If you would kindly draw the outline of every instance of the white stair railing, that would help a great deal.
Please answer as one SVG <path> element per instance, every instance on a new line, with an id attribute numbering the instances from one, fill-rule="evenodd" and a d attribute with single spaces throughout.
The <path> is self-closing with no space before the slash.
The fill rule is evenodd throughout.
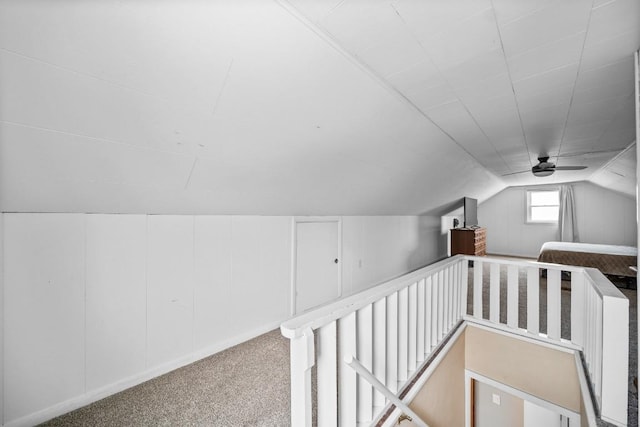
<path id="1" fill-rule="evenodd" d="M 383 384 L 394 393 L 398 393 L 445 336 L 462 318 L 466 308 L 467 260 L 455 256 L 352 296 L 303 314 L 284 323 L 281 327 L 282 334 L 291 340 L 291 356 L 292 426 L 310 426 L 312 421 L 311 370 L 314 365 L 317 370 L 317 391 L 316 398 L 318 426 L 353 426 L 361 422 L 368 423 L 380 415 L 387 402 L 385 397 L 343 362 L 346 355 L 354 355 Z"/>
<path id="2" fill-rule="evenodd" d="M 365 369 L 393 393 L 398 394 L 448 333 L 461 321 L 473 322 L 550 342 L 582 352 L 602 418 L 619 425 L 626 425 L 627 399 L 628 301 L 614 285 L 596 269 L 490 258 L 455 256 L 289 320 L 280 327 L 283 335 L 291 339 L 292 426 L 310 426 L 313 403 L 311 369 L 317 367 L 317 393 L 315 397 L 318 426 L 353 426 L 377 419 L 389 400 L 344 363 L 344 356 L 355 356 Z M 561 281 L 562 271 L 571 273 L 570 315 L 563 319 Z M 520 293 L 526 297 L 526 313 L 520 313 Z M 546 310 L 545 325 L 540 325 L 540 310 Z M 506 292 L 501 292 L 501 277 L 504 273 L 506 280 Z M 541 286 L 540 277 L 543 270 L 546 274 L 546 286 Z M 561 328 L 570 322 L 570 331 Z M 485 270 L 489 276 L 485 284 Z M 468 289 L 471 300 L 467 302 Z"/>

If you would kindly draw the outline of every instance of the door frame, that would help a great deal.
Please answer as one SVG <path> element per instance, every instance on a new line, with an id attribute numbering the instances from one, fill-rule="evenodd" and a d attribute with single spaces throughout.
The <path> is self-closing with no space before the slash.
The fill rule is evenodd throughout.
<path id="1" fill-rule="evenodd" d="M 296 281 L 297 271 L 297 225 L 300 223 L 328 223 L 333 222 L 337 223 L 337 228 L 338 261 L 338 298 L 343 297 L 342 274 L 343 270 L 342 266 L 343 262 L 342 255 L 342 217 L 338 216 L 294 216 L 292 222 L 292 234 L 291 275 L 290 298 L 290 316 L 296 316 L 296 297 L 297 285 Z"/>
<path id="2" fill-rule="evenodd" d="M 465 426 L 469 427 L 473 427 L 474 423 L 473 415 L 475 411 L 474 405 L 473 386 L 473 381 L 478 381 L 491 386 L 521 399 L 553 411 L 568 420 L 570 426 L 580 426 L 580 414 L 571 410 L 542 399 L 520 390 L 467 369 L 465 369 Z"/>

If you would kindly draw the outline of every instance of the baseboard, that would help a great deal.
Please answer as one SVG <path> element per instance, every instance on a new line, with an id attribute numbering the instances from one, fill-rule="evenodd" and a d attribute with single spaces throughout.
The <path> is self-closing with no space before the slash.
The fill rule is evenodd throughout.
<path id="1" fill-rule="evenodd" d="M 39 424 L 117 393 L 177 369 L 195 362 L 242 343 L 279 327 L 286 319 L 264 325 L 247 332 L 243 333 L 187 355 L 144 371 L 135 375 L 100 388 L 86 392 L 81 395 L 1 425 L 5 427 L 26 427 Z"/>

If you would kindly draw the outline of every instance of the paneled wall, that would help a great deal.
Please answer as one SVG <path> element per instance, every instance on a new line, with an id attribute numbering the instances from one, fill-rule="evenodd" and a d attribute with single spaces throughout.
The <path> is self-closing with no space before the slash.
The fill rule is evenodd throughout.
<path id="1" fill-rule="evenodd" d="M 446 245 L 442 245 L 443 236 L 440 230 L 439 218 L 431 217 L 405 216 L 348 216 L 343 218 L 343 289 L 346 294 L 358 292 L 375 284 L 416 269 L 446 256 Z"/>
<path id="2" fill-rule="evenodd" d="M 506 189 L 479 205 L 478 214 L 480 225 L 487 228 L 487 252 L 494 254 L 537 257 L 541 246 L 544 242 L 557 240 L 557 224 L 526 224 L 526 187 L 512 187 Z M 573 184 L 580 242 L 635 246 L 637 233 L 636 218 L 636 204 L 634 199 L 624 194 L 612 191 L 587 182 Z M 548 186 L 553 189 L 558 186 Z"/>
<path id="3" fill-rule="evenodd" d="M 275 328 L 290 315 L 293 217 L 125 215 L 91 214 L 4 214 L 5 343 L 4 354 L 5 422 L 37 423 Z M 343 293 L 350 294 L 443 257 L 438 244 L 439 229 L 437 220 L 421 217 L 343 217 Z"/>
<path id="4" fill-rule="evenodd" d="M 0 210 L 0 425 L 4 419 L 4 368 L 3 370 L 4 362 L 4 249 L 4 215 L 1 209 Z M 0 196 L 0 208 L 2 202 Z"/>

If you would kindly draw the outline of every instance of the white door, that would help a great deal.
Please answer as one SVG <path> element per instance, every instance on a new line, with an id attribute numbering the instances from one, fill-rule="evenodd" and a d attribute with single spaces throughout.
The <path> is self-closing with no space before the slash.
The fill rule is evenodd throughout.
<path id="1" fill-rule="evenodd" d="M 326 222 L 296 222 L 296 261 L 295 294 L 295 312 L 299 313 L 338 298 L 341 291 L 340 287 L 339 230 L 339 221 L 328 221 Z"/>
<path id="2" fill-rule="evenodd" d="M 562 416 L 550 409 L 539 406 L 531 402 L 525 400 L 523 409 L 524 417 L 524 427 L 536 427 L 540 426 L 549 427 L 562 427 Z"/>

